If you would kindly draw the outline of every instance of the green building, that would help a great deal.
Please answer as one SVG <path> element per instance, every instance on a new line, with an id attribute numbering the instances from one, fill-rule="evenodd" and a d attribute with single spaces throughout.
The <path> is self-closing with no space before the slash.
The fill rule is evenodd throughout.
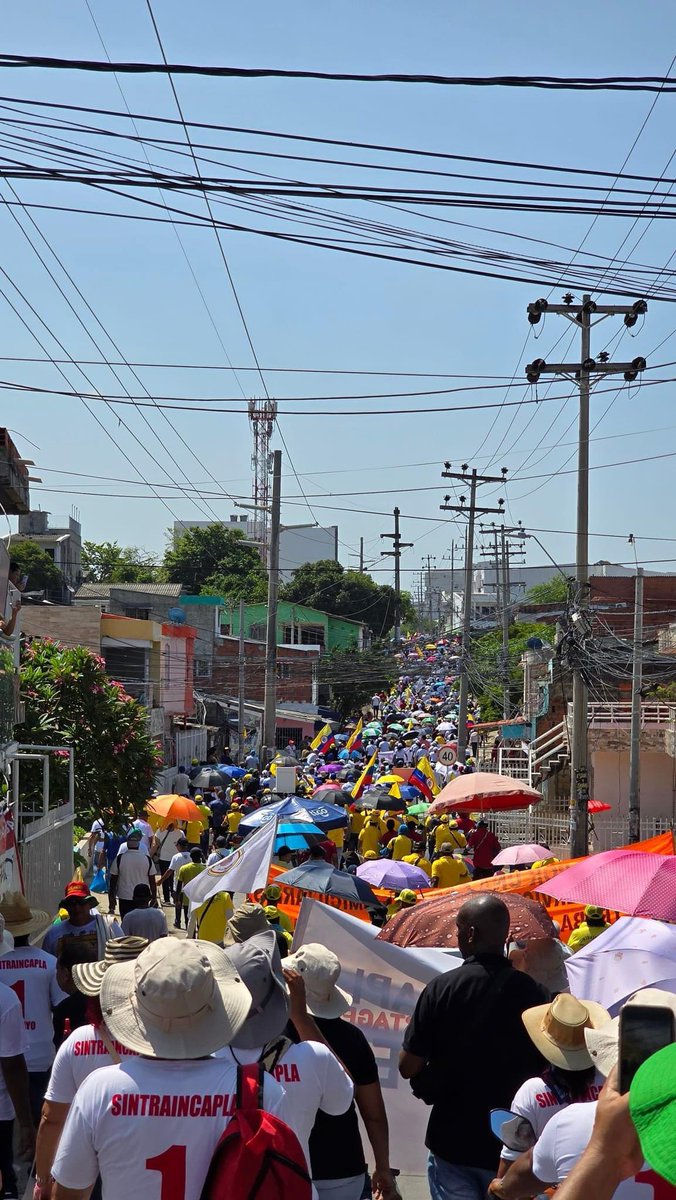
<path id="1" fill-rule="evenodd" d="M 296 603 L 280 600 L 278 604 L 277 645 L 317 645 L 328 652 L 334 649 L 363 648 L 368 644 L 367 628 L 363 623 L 334 615 Z M 267 603 L 254 603 L 244 605 L 244 632 L 246 637 L 256 640 L 266 641 Z M 239 636 L 239 606 L 226 606 L 220 610 L 221 635 Z"/>

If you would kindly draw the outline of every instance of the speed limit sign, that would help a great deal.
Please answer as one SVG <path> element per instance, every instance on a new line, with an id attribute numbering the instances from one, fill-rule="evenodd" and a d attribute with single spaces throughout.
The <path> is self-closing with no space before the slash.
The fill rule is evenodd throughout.
<path id="1" fill-rule="evenodd" d="M 437 752 L 437 761 L 442 765 L 448 767 L 453 766 L 457 760 L 457 749 L 456 744 L 446 744 L 441 746 Z"/>

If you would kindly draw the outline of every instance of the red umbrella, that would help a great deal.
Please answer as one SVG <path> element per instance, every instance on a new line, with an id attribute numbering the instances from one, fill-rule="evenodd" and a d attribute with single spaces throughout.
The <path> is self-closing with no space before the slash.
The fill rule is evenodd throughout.
<path id="1" fill-rule="evenodd" d="M 533 890 L 563 901 L 594 905 L 633 916 L 676 922 L 676 858 L 662 855 L 655 855 L 629 850 L 613 850 L 586 858 Z"/>
<path id="2" fill-rule="evenodd" d="M 593 799 L 588 801 L 588 812 L 593 814 L 611 810 L 613 806 L 608 803 Z"/>
<path id="3" fill-rule="evenodd" d="M 457 895 L 449 894 L 424 900 L 409 909 L 402 910 L 390 919 L 378 935 L 380 939 L 405 947 L 457 947 L 457 914 L 461 907 L 472 897 L 464 892 Z M 535 940 L 556 936 L 556 930 L 544 907 L 535 901 L 514 893 L 499 893 L 510 912 L 510 940 Z"/>
<path id="4" fill-rule="evenodd" d="M 496 811 L 508 811 L 526 808 L 541 801 L 542 794 L 521 781 L 510 777 L 487 772 L 477 772 L 472 774 L 460 776 L 449 782 L 436 797 L 430 809 L 429 815 L 438 815 L 451 811 L 481 812 Z"/>

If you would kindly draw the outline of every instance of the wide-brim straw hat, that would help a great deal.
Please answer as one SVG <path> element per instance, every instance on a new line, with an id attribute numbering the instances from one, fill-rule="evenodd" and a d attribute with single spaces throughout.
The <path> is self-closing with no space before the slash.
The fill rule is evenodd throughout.
<path id="1" fill-rule="evenodd" d="M 73 965 L 72 970 L 73 980 L 78 990 L 83 994 L 90 997 L 99 997 L 102 983 L 105 973 L 111 966 L 135 960 L 144 949 L 150 944 L 148 939 L 137 936 L 126 936 L 107 940 L 105 947 L 104 958 L 95 962 L 84 962 Z"/>
<path id="2" fill-rule="evenodd" d="M 567 1070 L 578 1071 L 595 1065 L 585 1042 L 585 1030 L 600 1028 L 611 1020 L 610 1015 L 599 1003 L 587 1000 L 581 1000 L 567 993 L 561 993 L 549 1004 L 534 1007 L 522 1013 L 522 1020 L 531 1040 L 546 1059 L 553 1065 Z"/>
<path id="3" fill-rule="evenodd" d="M 0 914 L 4 919 L 6 929 L 14 937 L 25 936 L 51 924 L 52 918 L 48 912 L 41 910 L 32 910 L 23 893 L 17 892 L 4 894 L 0 902 Z"/>
<path id="4" fill-rule="evenodd" d="M 251 994 L 223 950 L 207 941 L 163 938 L 155 941 L 134 961 L 110 967 L 104 974 L 100 995 L 101 1008 L 108 1030 L 122 1045 L 142 1056 L 175 1060 L 189 1060 L 205 1057 L 228 1045 L 246 1019 L 252 1004 Z"/>

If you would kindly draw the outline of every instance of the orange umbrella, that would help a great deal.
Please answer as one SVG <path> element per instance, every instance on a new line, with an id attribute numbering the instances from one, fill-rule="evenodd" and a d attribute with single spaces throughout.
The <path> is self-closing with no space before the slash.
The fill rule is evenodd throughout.
<path id="1" fill-rule="evenodd" d="M 427 815 L 433 816 L 452 811 L 474 811 L 478 812 L 507 811 L 526 808 L 541 801 L 542 794 L 522 781 L 510 777 L 488 772 L 476 772 L 469 775 L 460 776 L 447 783 L 435 799 Z"/>
<path id="2" fill-rule="evenodd" d="M 191 798 L 175 794 L 166 794 L 154 798 L 148 802 L 146 807 L 148 812 L 160 817 L 165 821 L 201 821 L 203 815 L 199 808 Z"/>

